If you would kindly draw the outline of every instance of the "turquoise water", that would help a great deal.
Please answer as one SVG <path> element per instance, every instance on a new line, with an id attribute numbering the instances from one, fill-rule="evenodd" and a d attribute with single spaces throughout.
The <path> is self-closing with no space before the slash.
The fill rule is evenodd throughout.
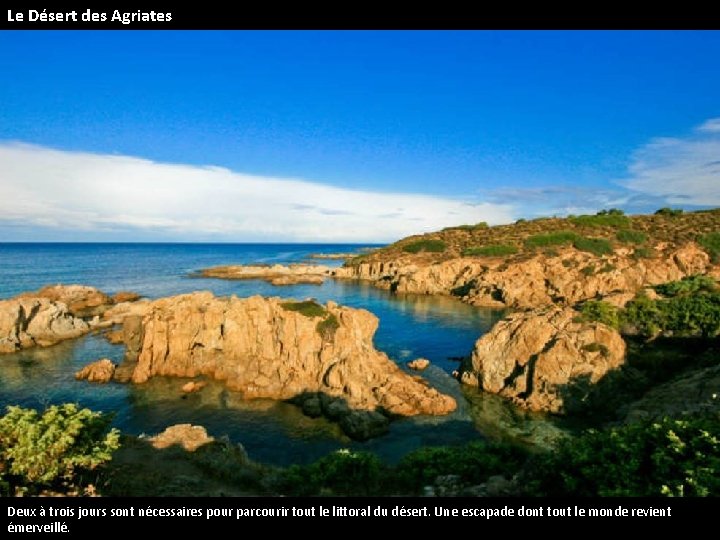
<path id="1" fill-rule="evenodd" d="M 421 356 L 431 359 L 433 365 L 422 374 L 437 388 L 456 397 L 459 411 L 445 417 L 404 419 L 393 423 L 388 435 L 363 443 L 349 441 L 332 422 L 305 417 L 297 408 L 289 404 L 265 400 L 245 401 L 216 383 L 189 397 L 180 392 L 181 381 L 159 377 L 143 385 L 93 385 L 73 380 L 75 370 L 103 356 L 119 361 L 123 354 L 123 347 L 109 344 L 102 336 L 92 335 L 45 349 L 0 356 L 0 405 L 17 404 L 34 407 L 70 401 L 115 414 L 115 424 L 128 433 L 154 433 L 174 423 L 189 422 L 204 425 L 211 434 L 242 443 L 254 459 L 277 464 L 308 462 L 336 448 L 355 447 L 370 450 L 391 461 L 418 446 L 460 443 L 485 436 L 537 440 L 553 435 L 555 429 L 547 420 L 520 412 L 499 399 L 462 389 L 449 374 L 458 367 L 456 358 L 469 355 L 476 339 L 489 329 L 502 314 L 497 311 L 471 307 L 449 298 L 409 295 L 393 295 L 364 283 L 328 280 L 325 284 L 276 287 L 260 280 L 234 281 L 187 277 L 198 269 L 219 264 L 305 262 L 311 253 L 352 252 L 362 247 L 354 245 L 210 244 L 0 244 L 0 299 L 55 283 L 92 285 L 110 293 L 129 289 L 151 298 L 208 289 L 218 295 L 249 296 L 255 294 L 303 299 L 311 296 L 322 302 L 332 299 L 347 306 L 366 308 L 381 318 L 374 345 L 399 363 Z M 333 266 L 339 261 L 315 261 Z"/>

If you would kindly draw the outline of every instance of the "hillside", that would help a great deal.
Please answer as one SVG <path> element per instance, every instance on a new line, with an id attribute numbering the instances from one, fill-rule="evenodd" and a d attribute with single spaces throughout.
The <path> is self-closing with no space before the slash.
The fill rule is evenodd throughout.
<path id="1" fill-rule="evenodd" d="M 540 252 L 553 256 L 559 247 L 570 247 L 597 255 L 603 255 L 619 247 L 631 248 L 637 258 L 650 258 L 691 242 L 697 242 L 715 258 L 720 257 L 720 209 L 683 213 L 664 209 L 655 214 L 627 216 L 616 210 L 603 211 L 595 215 L 570 216 L 566 218 L 540 218 L 532 220 L 519 220 L 513 224 L 490 227 L 483 223 L 450 227 L 436 232 L 404 238 L 382 249 L 354 258 L 347 263 L 351 267 L 361 263 L 402 259 L 425 264 L 444 261 L 459 257 L 489 258 L 501 257 L 508 263 L 525 259 Z"/>

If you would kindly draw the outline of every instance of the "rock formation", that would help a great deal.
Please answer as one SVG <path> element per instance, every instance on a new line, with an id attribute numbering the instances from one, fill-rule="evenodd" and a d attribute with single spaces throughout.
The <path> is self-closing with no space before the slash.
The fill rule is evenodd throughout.
<path id="1" fill-rule="evenodd" d="M 577 312 L 570 308 L 553 307 L 545 309 L 513 314 L 496 324 L 491 331 L 477 341 L 471 359 L 461 368 L 460 381 L 511 399 L 520 406 L 537 411 L 564 412 L 572 409 L 574 396 L 580 395 L 583 385 L 595 384 L 610 371 L 619 368 L 625 361 L 626 345 L 618 332 L 602 324 L 576 322 Z"/>
<path id="2" fill-rule="evenodd" d="M 105 358 L 87 365 L 76 373 L 74 377 L 78 380 L 86 380 L 89 382 L 94 382 L 104 384 L 112 380 L 116 367 L 116 365 L 109 359 Z"/>
<path id="3" fill-rule="evenodd" d="M 47 347 L 64 340 L 78 337 L 95 328 L 99 328 L 122 320 L 124 316 L 118 316 L 116 321 L 101 322 L 100 317 L 112 309 L 132 305 L 128 303 L 118 304 L 106 294 L 92 287 L 77 285 L 55 285 L 45 287 L 39 291 L 24 293 L 14 298 L 0 301 L 0 354 L 9 353 L 36 346 Z M 131 293 L 123 293 L 125 298 Z"/>
<path id="4" fill-rule="evenodd" d="M 69 313 L 77 317 L 85 318 L 100 315 L 114 302 L 109 296 L 93 287 L 78 285 L 51 285 L 43 288 L 36 292 L 23 293 L 19 298 L 44 298 L 56 303 L 62 303 L 66 305 Z"/>
<path id="5" fill-rule="evenodd" d="M 331 268 L 322 265 L 292 264 L 288 266 L 278 265 L 269 266 L 259 265 L 238 265 L 220 266 L 201 270 L 198 276 L 225 279 L 263 279 L 274 285 L 291 285 L 304 283 L 311 284 L 323 284 L 325 276 L 329 275 Z"/>
<path id="6" fill-rule="evenodd" d="M 618 248 L 610 255 L 600 257 L 568 247 L 551 256 L 541 253 L 507 264 L 499 257 L 465 257 L 427 264 L 420 264 L 410 257 L 387 261 L 363 262 L 354 266 L 332 270 L 333 277 L 370 280 L 377 286 L 395 291 L 425 294 L 451 294 L 472 305 L 503 308 L 532 308 L 556 304 L 571 305 L 589 299 L 609 297 L 621 304 L 631 299 L 637 291 L 649 286 L 681 279 L 689 275 L 708 273 L 720 278 L 720 267 L 711 263 L 708 255 L 693 242 L 680 247 L 663 250 L 663 246 L 656 246 L 657 258 L 635 258 L 631 248 Z"/>
<path id="7" fill-rule="evenodd" d="M 242 393 L 245 398 L 264 398 L 293 400 L 312 413 L 314 403 L 317 411 L 348 425 L 348 431 L 371 432 L 381 424 L 374 412 L 405 416 L 421 414 L 438 415 L 453 411 L 456 405 L 453 399 L 430 388 L 422 381 L 406 374 L 384 354 L 374 348 L 372 341 L 379 320 L 368 311 L 338 306 L 333 301 L 322 307 L 309 301 L 295 302 L 257 296 L 245 299 L 215 297 L 209 291 L 160 299 L 153 302 L 144 318 L 127 318 L 123 330 L 128 333 L 128 345 L 137 347 L 137 360 L 127 362 L 117 370 L 134 383 L 142 383 L 155 376 L 195 377 L 203 375 L 223 382 L 228 388 Z M 350 415 L 364 410 L 362 417 Z"/>
<path id="8" fill-rule="evenodd" d="M 37 346 L 42 347 L 50 346 L 64 340 L 78 337 L 90 331 L 90 324 L 70 313 L 65 304 L 38 297 L 20 297 L 13 299 L 0 301 L 0 353 L 10 353 Z"/>

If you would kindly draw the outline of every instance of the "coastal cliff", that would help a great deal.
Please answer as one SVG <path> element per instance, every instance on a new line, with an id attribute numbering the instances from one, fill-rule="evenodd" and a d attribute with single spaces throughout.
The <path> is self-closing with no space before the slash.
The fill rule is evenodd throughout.
<path id="1" fill-rule="evenodd" d="M 642 289 L 696 274 L 708 274 L 720 279 L 720 266 L 704 243 L 706 236 L 702 232 L 720 231 L 720 211 L 714 210 L 670 217 L 665 215 L 635 216 L 608 214 L 561 219 L 542 219 L 495 227 L 483 225 L 452 227 L 439 232 L 407 238 L 367 255 L 357 257 L 332 273 L 337 278 L 371 280 L 376 286 L 396 292 L 452 295 L 471 305 L 504 308 L 534 308 L 551 305 L 571 306 L 589 299 L 603 298 L 621 306 Z"/>

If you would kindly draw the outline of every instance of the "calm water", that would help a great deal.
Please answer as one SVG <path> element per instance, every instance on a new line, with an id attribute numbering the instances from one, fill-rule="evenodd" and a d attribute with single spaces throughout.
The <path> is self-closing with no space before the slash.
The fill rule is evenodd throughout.
<path id="1" fill-rule="evenodd" d="M 321 419 L 308 419 L 292 405 L 264 400 L 247 402 L 218 385 L 210 385 L 197 394 L 183 396 L 178 379 L 157 378 L 144 385 L 94 385 L 73 380 L 75 370 L 103 356 L 119 362 L 124 352 L 121 346 L 110 345 L 102 336 L 92 335 L 47 349 L 0 356 L 0 405 L 17 404 L 36 407 L 52 403 L 74 401 L 97 410 L 115 412 L 115 424 L 128 433 L 154 433 L 174 423 L 190 422 L 204 425 L 212 435 L 225 435 L 243 444 L 254 459 L 272 463 L 308 462 L 338 447 L 356 447 L 374 451 L 390 461 L 421 445 L 456 444 L 485 436 L 515 439 L 543 444 L 557 435 L 558 429 L 547 419 L 518 411 L 501 400 L 463 389 L 448 374 L 458 366 L 455 358 L 469 355 L 476 339 L 502 315 L 499 311 L 474 308 L 448 298 L 409 295 L 392 295 L 363 283 L 327 280 L 325 284 L 276 287 L 262 281 L 229 281 L 188 277 L 189 273 L 205 267 L 223 264 L 305 262 L 311 253 L 351 252 L 360 249 L 361 245 L 257 244 L 0 244 L 0 299 L 55 283 L 92 285 L 110 293 L 129 289 L 151 298 L 203 290 L 213 291 L 216 295 L 312 297 L 322 302 L 331 299 L 348 306 L 366 308 L 381 318 L 374 345 L 400 363 L 423 355 L 434 363 L 423 375 L 437 388 L 456 397 L 460 406 L 457 412 L 442 418 L 413 418 L 394 422 L 388 435 L 363 443 L 350 442 L 333 424 Z M 337 261 L 315 261 L 322 264 L 341 264 Z"/>

